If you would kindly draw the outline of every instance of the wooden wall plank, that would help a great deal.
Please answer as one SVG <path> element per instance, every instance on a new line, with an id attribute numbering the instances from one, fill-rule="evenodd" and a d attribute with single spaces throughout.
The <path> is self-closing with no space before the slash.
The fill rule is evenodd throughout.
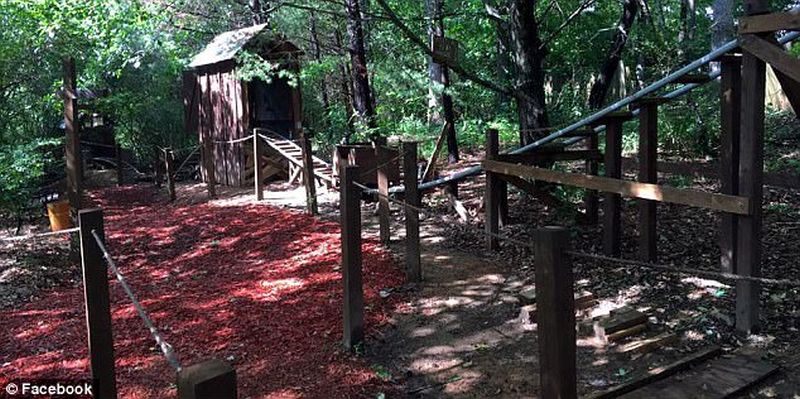
<path id="1" fill-rule="evenodd" d="M 751 213 L 751 203 L 748 198 L 736 196 L 712 193 L 696 190 L 669 187 L 653 184 L 633 182 L 617 179 L 573 173 L 567 173 L 529 166 L 511 164 L 488 160 L 481 163 L 486 171 L 525 178 L 545 181 L 595 190 L 614 193 L 632 198 L 647 199 L 662 202 L 674 203 L 742 215 L 747 215 Z"/>

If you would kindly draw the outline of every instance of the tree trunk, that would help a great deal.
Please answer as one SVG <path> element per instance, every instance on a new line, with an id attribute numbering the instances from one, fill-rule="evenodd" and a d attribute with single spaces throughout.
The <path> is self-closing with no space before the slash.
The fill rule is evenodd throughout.
<path id="1" fill-rule="evenodd" d="M 429 96 L 429 122 L 435 124 L 446 124 L 446 132 L 448 159 L 449 163 L 459 162 L 458 142 L 455 127 L 455 115 L 452 97 L 447 92 L 449 85 L 449 72 L 447 66 L 434 62 L 432 57 L 428 57 L 428 68 L 430 81 Z M 431 44 L 434 37 L 444 37 L 444 25 L 442 17 L 443 0 L 426 0 L 427 15 L 429 20 L 428 29 L 428 34 Z M 441 106 L 442 113 L 439 112 Z"/>
<path id="2" fill-rule="evenodd" d="M 317 19 L 314 13 L 309 13 L 309 31 L 313 54 L 316 61 L 321 63 L 322 57 L 322 53 L 317 30 Z M 330 106 L 326 76 L 322 76 L 321 99 L 326 116 Z"/>
<path id="3" fill-rule="evenodd" d="M 628 37 L 638 9 L 638 5 L 637 0 L 624 0 L 622 15 L 618 24 L 618 28 L 613 40 L 608 55 L 601 68 L 600 74 L 591 89 L 588 106 L 592 109 L 598 109 L 604 105 L 613 78 L 618 69 L 620 63 L 621 57 L 627 43 Z"/>
<path id="4" fill-rule="evenodd" d="M 342 100 L 345 110 L 345 114 L 347 118 L 347 131 L 343 139 L 343 144 L 349 144 L 351 136 L 355 133 L 355 114 L 353 108 L 354 101 L 352 95 L 352 75 L 346 62 L 339 63 L 341 86 Z M 342 48 L 342 36 L 340 31 L 337 28 L 334 32 L 334 39 L 338 48 Z"/>
<path id="5" fill-rule="evenodd" d="M 374 128 L 375 126 L 374 116 L 375 116 L 369 79 L 362 23 L 359 0 L 346 0 L 346 6 L 348 18 L 347 32 L 349 37 L 348 50 L 350 54 L 352 79 L 353 81 L 353 104 L 357 118 L 361 127 Z"/>
<path id="6" fill-rule="evenodd" d="M 712 12 L 711 16 L 712 20 L 711 31 L 711 49 L 715 50 L 734 38 L 736 30 L 735 30 L 733 13 L 734 13 L 734 0 L 714 0 L 712 4 Z M 712 62 L 711 66 L 714 71 L 719 70 L 719 62 Z"/>
<path id="7" fill-rule="evenodd" d="M 538 30 L 538 24 L 534 13 L 536 0 L 511 0 L 509 5 L 511 45 L 513 49 L 513 58 L 516 69 L 516 78 L 514 94 L 516 98 L 519 117 L 520 133 L 520 142 L 523 146 L 547 134 L 541 128 L 549 127 L 545 101 L 543 61 L 545 54 L 545 50 L 541 48 L 541 41 Z"/>
<path id="8" fill-rule="evenodd" d="M 270 17 L 268 12 L 267 12 L 270 8 L 270 1 L 250 0 L 249 5 L 252 15 L 253 22 L 255 25 L 267 23 L 268 25 L 270 22 Z"/>

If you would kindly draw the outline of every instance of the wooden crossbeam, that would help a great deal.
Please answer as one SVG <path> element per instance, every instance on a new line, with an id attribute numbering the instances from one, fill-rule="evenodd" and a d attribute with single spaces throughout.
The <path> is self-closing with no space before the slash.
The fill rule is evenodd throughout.
<path id="1" fill-rule="evenodd" d="M 741 42 L 742 48 L 746 51 L 771 65 L 775 69 L 781 72 L 795 81 L 800 82 L 800 59 L 795 58 L 790 55 L 778 47 L 759 37 L 754 35 L 744 35 Z"/>
<path id="2" fill-rule="evenodd" d="M 485 170 L 496 173 L 540 180 L 560 184 L 584 188 L 622 195 L 627 197 L 679 204 L 742 215 L 751 215 L 753 207 L 749 198 L 737 196 L 712 193 L 697 190 L 673 188 L 654 184 L 633 182 L 617 179 L 572 173 L 560 172 L 542 168 L 486 160 L 482 162 L 482 166 Z"/>
<path id="3" fill-rule="evenodd" d="M 506 154 L 498 155 L 496 159 L 502 162 L 519 163 L 528 164 L 536 162 L 563 161 L 590 160 L 602 160 L 603 154 L 597 150 L 574 150 L 572 151 L 546 152 L 541 153 L 537 152 L 520 154 Z"/>
<path id="4" fill-rule="evenodd" d="M 781 30 L 800 30 L 800 13 L 783 12 L 781 13 L 776 13 L 743 17 L 739 19 L 739 34 L 747 34 L 773 32 Z"/>

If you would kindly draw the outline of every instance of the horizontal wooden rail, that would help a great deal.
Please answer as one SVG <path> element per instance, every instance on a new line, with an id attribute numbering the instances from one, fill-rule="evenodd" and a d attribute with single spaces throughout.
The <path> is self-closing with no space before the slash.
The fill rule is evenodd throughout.
<path id="1" fill-rule="evenodd" d="M 686 205 L 730 213 L 744 215 L 752 215 L 752 204 L 748 198 L 736 196 L 704 192 L 702 191 L 661 186 L 655 184 L 641 183 L 582 174 L 560 172 L 542 168 L 485 160 L 481 164 L 485 170 L 496 173 L 550 182 L 623 195 L 627 197 Z"/>
<path id="2" fill-rule="evenodd" d="M 502 162 L 519 163 L 526 163 L 556 161 L 567 161 L 590 160 L 600 161 L 603 157 L 602 153 L 598 150 L 575 150 L 573 151 L 545 152 L 534 152 L 522 154 L 504 154 L 498 155 L 497 160 Z"/>
<path id="3" fill-rule="evenodd" d="M 783 13 L 776 13 L 743 17 L 739 19 L 739 34 L 747 34 L 771 32 L 782 30 L 800 30 L 800 13 L 785 12 Z"/>

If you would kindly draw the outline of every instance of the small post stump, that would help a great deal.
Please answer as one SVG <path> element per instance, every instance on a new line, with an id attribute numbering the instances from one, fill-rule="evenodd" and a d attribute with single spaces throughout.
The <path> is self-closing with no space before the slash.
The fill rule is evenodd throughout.
<path id="1" fill-rule="evenodd" d="M 216 359 L 203 362 L 179 370 L 177 378 L 177 387 L 179 399 L 238 399 L 236 370 L 226 362 Z"/>
<path id="2" fill-rule="evenodd" d="M 262 142 L 258 134 L 253 134 L 253 153 L 254 175 L 254 188 L 256 200 L 259 201 L 263 200 L 263 181 L 261 167 L 260 157 L 262 153 Z"/>
<path id="3" fill-rule="evenodd" d="M 167 148 L 164 152 L 165 164 L 165 173 L 167 180 L 167 186 L 169 197 L 171 202 L 174 202 L 176 198 L 175 184 L 174 165 L 174 153 L 171 148 Z"/>
<path id="4" fill-rule="evenodd" d="M 316 183 L 314 169 L 313 153 L 310 138 L 305 130 L 301 128 L 297 130 L 301 136 L 301 145 L 303 161 L 303 176 L 306 193 L 307 212 L 312 215 L 319 215 L 316 190 Z"/>

